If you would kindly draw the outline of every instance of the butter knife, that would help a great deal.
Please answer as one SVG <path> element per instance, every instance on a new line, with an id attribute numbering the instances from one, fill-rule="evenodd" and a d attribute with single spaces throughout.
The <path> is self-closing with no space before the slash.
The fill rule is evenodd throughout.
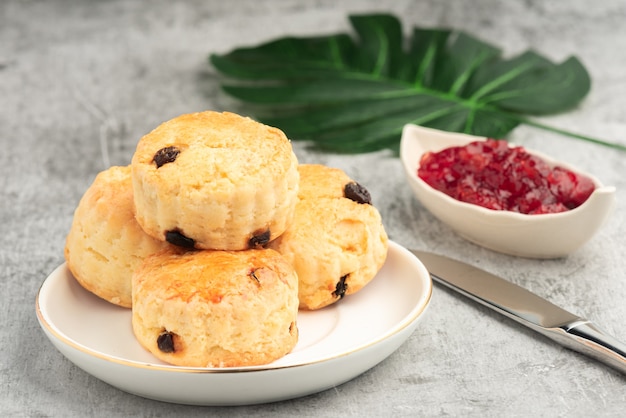
<path id="1" fill-rule="evenodd" d="M 566 347 L 591 357 L 626 374 L 626 345 L 602 331 L 589 320 L 571 313 L 557 306 L 535 294 L 517 285 L 474 266 L 444 256 L 417 250 L 411 250 L 425 266 L 433 280 L 454 290 L 548 337 Z"/>

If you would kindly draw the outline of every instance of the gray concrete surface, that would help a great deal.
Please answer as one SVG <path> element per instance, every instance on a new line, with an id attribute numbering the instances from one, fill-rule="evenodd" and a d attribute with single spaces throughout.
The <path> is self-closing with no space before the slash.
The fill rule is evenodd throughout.
<path id="1" fill-rule="evenodd" d="M 626 2 L 617 0 L 597 1 L 353 1 L 320 0 L 315 2 L 234 0 L 230 1 L 41 1 L 5 0 L 0 3 L 0 313 L 0 417 L 231 416 L 413 416 L 548 417 L 623 416 L 626 406 L 626 377 L 566 349 L 437 286 L 429 310 L 412 337 L 386 361 L 346 384 L 305 398 L 259 406 L 219 408 L 183 406 L 152 401 L 121 392 L 78 369 L 53 348 L 40 329 L 35 316 L 35 295 L 44 278 L 63 261 L 63 246 L 76 204 L 97 173 L 111 165 L 128 164 L 138 138 L 163 121 L 185 112 L 228 107 L 228 101 L 219 92 L 214 71 L 207 63 L 207 55 L 289 34 L 306 35 L 348 30 L 347 13 L 387 11 L 401 15 L 405 25 L 444 26 L 462 29 L 498 44 L 510 55 L 532 48 L 557 61 L 575 53 L 593 76 L 593 90 L 578 109 L 542 120 L 553 125 L 626 144 Z M 519 127 L 512 140 L 572 163 L 617 187 L 617 208 L 606 226 L 589 244 L 567 258 L 556 260 L 528 260 L 497 254 L 464 241 L 429 215 L 413 197 L 403 178 L 399 160 L 384 152 L 353 156 L 313 152 L 300 142 L 295 144 L 299 160 L 338 166 L 369 187 L 392 239 L 408 247 L 427 248 L 478 264 L 532 290 L 571 310 L 588 316 L 618 338 L 626 341 L 626 154 L 527 127 Z"/>

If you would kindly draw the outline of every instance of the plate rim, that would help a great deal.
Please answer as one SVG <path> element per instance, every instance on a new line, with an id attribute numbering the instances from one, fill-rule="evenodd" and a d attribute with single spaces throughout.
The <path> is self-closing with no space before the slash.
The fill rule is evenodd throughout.
<path id="1" fill-rule="evenodd" d="M 427 270 L 421 261 L 407 249 L 393 240 L 389 240 L 389 251 L 395 251 L 411 258 L 426 277 L 426 287 L 408 314 L 392 327 L 372 340 L 349 349 L 309 361 L 292 364 L 274 365 L 270 364 L 254 366 L 217 368 L 180 366 L 142 362 L 119 357 L 100 352 L 82 344 L 65 335 L 46 316 L 43 312 L 41 304 L 42 291 L 50 278 L 61 269 L 69 270 L 65 262 L 56 267 L 42 282 L 37 292 L 35 306 L 37 318 L 41 327 L 48 333 L 54 336 L 58 342 L 91 357 L 101 360 L 136 369 L 187 374 L 233 374 L 263 372 L 287 369 L 293 369 L 305 367 L 332 361 L 351 354 L 365 350 L 380 343 L 401 332 L 416 322 L 424 313 L 431 302 L 433 290 L 433 283 Z"/>

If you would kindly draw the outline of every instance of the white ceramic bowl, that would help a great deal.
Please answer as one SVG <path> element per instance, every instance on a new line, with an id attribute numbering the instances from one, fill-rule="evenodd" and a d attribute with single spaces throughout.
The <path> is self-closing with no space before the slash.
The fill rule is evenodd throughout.
<path id="1" fill-rule="evenodd" d="M 552 214 L 529 215 L 507 211 L 498 211 L 459 201 L 433 188 L 417 176 L 420 158 L 427 151 L 439 151 L 445 148 L 462 145 L 485 138 L 456 133 L 452 133 L 409 124 L 404 127 L 401 140 L 400 155 L 409 183 L 420 202 L 437 218 L 448 225 L 460 235 L 468 240 L 492 250 L 512 255 L 531 258 L 556 258 L 566 256 L 579 248 L 593 236 L 606 220 L 614 205 L 615 187 L 605 186 L 595 177 L 532 150 L 526 151 L 543 159 L 550 164 L 560 166 L 585 175 L 592 179 L 597 187 L 585 203 L 575 209 L 560 213 Z"/>

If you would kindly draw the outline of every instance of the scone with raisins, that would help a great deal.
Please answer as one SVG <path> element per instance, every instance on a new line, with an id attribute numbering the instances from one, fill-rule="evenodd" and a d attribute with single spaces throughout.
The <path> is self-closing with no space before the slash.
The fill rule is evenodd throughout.
<path id="1" fill-rule="evenodd" d="M 98 174 L 81 199 L 75 211 L 71 227 L 66 239 L 64 253 L 68 268 L 79 283 L 86 289 L 109 302 L 124 307 L 131 307 L 131 277 L 134 270 L 141 263 L 145 257 L 171 245 L 155 239 L 146 234 L 135 220 L 130 166 L 122 167 L 115 166 Z"/>
<path id="2" fill-rule="evenodd" d="M 197 113 L 182 115 L 164 123 L 140 139 L 132 159 L 132 174 L 135 193 L 134 197 L 138 222 L 149 235 L 183 247 L 201 249 L 242 250 L 263 245 L 282 234 L 292 220 L 297 198 L 298 179 L 297 160 L 287 137 L 278 129 L 261 124 L 249 118 L 226 112 L 205 111 Z"/>
<path id="3" fill-rule="evenodd" d="M 174 365 L 194 367 L 237 367 L 267 364 L 289 353 L 297 343 L 298 331 L 296 322 L 298 310 L 297 276 L 291 265 L 276 251 L 269 249 L 256 249 L 237 251 L 188 250 L 178 248 L 161 252 L 148 257 L 133 276 L 133 300 L 132 325 L 134 333 L 141 345 L 161 360 Z"/>
<path id="4" fill-rule="evenodd" d="M 333 304 L 347 295 L 357 292 L 373 279 L 384 263 L 388 249 L 388 238 L 378 211 L 372 204 L 369 192 L 340 169 L 314 164 L 301 164 L 299 168 L 300 178 L 298 200 L 294 221 L 284 234 L 268 245 L 284 255 L 294 266 L 299 278 L 299 304 L 301 309 L 315 310 Z"/>

